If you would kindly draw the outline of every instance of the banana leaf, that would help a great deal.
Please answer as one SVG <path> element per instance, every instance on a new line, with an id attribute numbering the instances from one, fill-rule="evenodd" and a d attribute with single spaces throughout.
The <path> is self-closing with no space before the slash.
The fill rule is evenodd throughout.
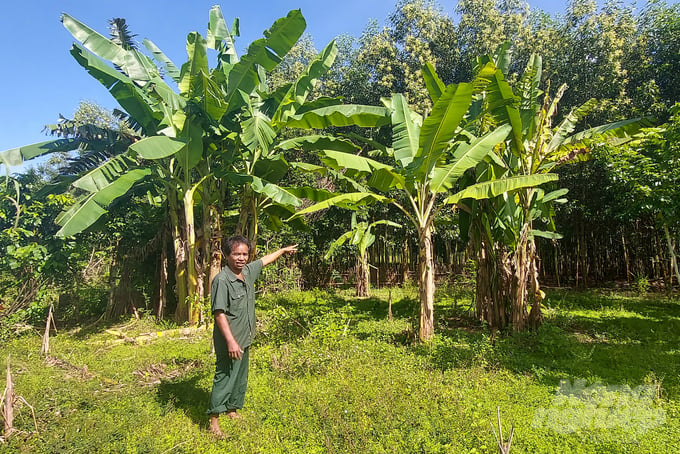
<path id="1" fill-rule="evenodd" d="M 359 206 L 376 202 L 387 203 L 392 201 L 392 199 L 377 194 L 362 192 L 360 193 L 349 193 L 337 195 L 295 213 L 294 218 L 332 207 L 348 208 L 353 209 Z"/>
<path id="2" fill-rule="evenodd" d="M 292 116 L 286 123 L 287 127 L 303 129 L 321 129 L 333 126 L 339 127 L 348 126 L 371 127 L 377 127 L 390 124 L 390 110 L 383 107 L 356 105 L 346 104 L 348 105 L 336 105 L 324 107 L 316 109 Z"/>
<path id="3" fill-rule="evenodd" d="M 61 213 L 56 220 L 57 224 L 62 228 L 57 232 L 57 236 L 64 237 L 70 237 L 85 230 L 107 212 L 106 208 L 116 199 L 126 194 L 134 184 L 151 174 L 151 169 L 134 169 L 113 180 L 96 192 L 88 195 L 79 201 L 67 211 Z"/>
<path id="4" fill-rule="evenodd" d="M 449 204 L 456 204 L 464 199 L 481 199 L 492 198 L 504 193 L 527 187 L 534 187 L 552 181 L 556 181 L 559 177 L 555 174 L 540 174 L 536 175 L 531 175 L 506 178 L 479 183 L 474 184 L 455 194 L 445 199 L 444 203 Z"/>

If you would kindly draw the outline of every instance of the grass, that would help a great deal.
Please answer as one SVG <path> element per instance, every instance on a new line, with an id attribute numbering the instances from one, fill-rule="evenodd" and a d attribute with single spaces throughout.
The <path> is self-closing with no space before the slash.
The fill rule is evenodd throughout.
<path id="1" fill-rule="evenodd" d="M 273 295 L 258 301 L 259 334 L 251 354 L 251 376 L 242 421 L 221 420 L 227 439 L 217 440 L 208 435 L 206 409 L 213 371 L 209 332 L 200 330 L 187 337 L 161 337 L 141 345 L 120 342 L 102 330 L 62 332 L 52 338 L 49 359 L 39 356 L 40 336 L 28 334 L 9 342 L 3 350 L 10 355 L 16 389 L 35 409 L 39 431 L 35 433 L 29 408 L 21 407 L 14 424 L 21 432 L 0 445 L 0 452 L 163 452 L 361 453 L 493 453 L 498 451 L 490 425 L 500 407 L 505 433 L 514 424 L 513 453 L 640 453 L 676 452 L 680 431 L 680 301 L 660 296 L 633 297 L 599 292 L 551 292 L 547 300 L 546 323 L 537 331 L 512 335 L 505 333 L 494 335 L 472 319 L 465 293 L 450 287 L 437 295 L 437 337 L 430 346 L 413 344 L 417 307 L 414 290 L 392 289 L 394 321 L 387 321 L 387 289 L 374 291 L 375 297 L 357 300 L 348 293 L 315 291 Z M 133 337 L 160 329 L 149 319 L 113 327 Z M 7 355 L 2 355 L 0 366 L 5 370 Z"/>

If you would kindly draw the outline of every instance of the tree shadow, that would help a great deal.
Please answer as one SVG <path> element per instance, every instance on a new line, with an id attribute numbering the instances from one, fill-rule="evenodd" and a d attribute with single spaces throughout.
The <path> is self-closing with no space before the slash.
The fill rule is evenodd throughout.
<path id="1" fill-rule="evenodd" d="M 476 365 L 491 368 L 503 368 L 518 374 L 532 375 L 541 383 L 556 387 L 562 380 L 584 379 L 592 383 L 598 382 L 607 385 L 627 385 L 633 388 L 640 385 L 660 385 L 667 396 L 680 396 L 680 377 L 677 366 L 680 362 L 680 303 L 663 298 L 625 298 L 589 293 L 567 293 L 550 294 L 548 302 L 554 309 L 548 310 L 546 322 L 537 330 L 519 333 L 491 333 L 480 324 L 475 325 L 449 318 L 443 326 L 441 317 L 437 333 L 441 341 L 431 350 L 422 353 L 431 355 L 434 366 L 446 369 Z"/>
<path id="2" fill-rule="evenodd" d="M 583 378 L 590 382 L 600 382 L 604 384 L 637 386 L 662 384 L 665 390 L 670 394 L 676 396 L 680 394 L 680 387 L 677 371 L 679 342 L 675 341 L 647 341 L 634 338 L 620 340 L 600 334 L 592 336 L 582 332 L 565 330 L 552 326 L 535 334 L 517 335 L 503 339 L 498 343 L 496 353 L 497 364 L 516 373 L 531 373 L 541 382 L 555 386 L 563 379 Z"/>
<path id="3" fill-rule="evenodd" d="M 375 320 L 384 320 L 388 318 L 389 304 L 383 299 L 375 297 L 357 298 L 349 301 L 354 309 L 355 313 L 361 314 L 367 318 L 371 318 Z M 415 299 L 404 297 L 400 299 L 392 302 L 392 315 L 396 318 L 408 318 L 417 315 L 417 303 Z"/>
<path id="4" fill-rule="evenodd" d="M 204 429 L 208 427 L 209 420 L 206 411 L 208 406 L 210 395 L 209 391 L 204 387 L 197 384 L 204 377 L 200 372 L 189 376 L 173 380 L 161 380 L 161 382 L 157 387 L 156 400 L 165 406 L 180 409 L 198 426 Z"/>

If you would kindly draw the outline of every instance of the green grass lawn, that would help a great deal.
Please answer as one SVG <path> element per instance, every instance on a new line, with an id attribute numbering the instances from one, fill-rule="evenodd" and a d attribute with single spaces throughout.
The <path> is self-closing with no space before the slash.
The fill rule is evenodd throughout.
<path id="1" fill-rule="evenodd" d="M 498 451 L 491 427 L 499 406 L 506 435 L 514 425 L 513 453 L 676 453 L 680 432 L 680 300 L 658 296 L 634 297 L 598 292 L 550 292 L 547 299 L 546 322 L 538 331 L 512 335 L 490 333 L 472 318 L 465 295 L 441 291 L 437 298 L 437 337 L 430 346 L 413 344 L 417 307 L 415 291 L 392 290 L 394 320 L 387 321 L 387 289 L 381 289 L 370 299 L 357 300 L 344 292 L 301 292 L 264 297 L 258 301 L 259 334 L 251 353 L 251 376 L 242 421 L 221 420 L 227 438 L 219 441 L 208 435 L 206 410 L 213 372 L 209 330 L 161 337 L 139 344 L 122 342 L 102 328 L 67 331 L 52 337 L 49 358 L 40 357 L 40 335 L 28 334 L 3 346 L 1 386 L 4 390 L 6 361 L 9 354 L 17 393 L 35 408 L 37 433 L 29 407 L 21 405 L 14 423 L 20 431 L 0 445 L 0 452 L 124 452 L 181 453 L 226 452 L 301 453 L 494 453 Z M 147 319 L 110 327 L 132 338 L 162 329 Z"/>

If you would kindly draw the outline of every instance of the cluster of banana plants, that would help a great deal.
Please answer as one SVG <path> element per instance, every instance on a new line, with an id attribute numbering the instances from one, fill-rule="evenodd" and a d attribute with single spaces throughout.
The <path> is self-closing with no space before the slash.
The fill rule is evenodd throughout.
<path id="1" fill-rule="evenodd" d="M 518 178 L 533 178 L 552 175 L 553 171 L 561 165 L 588 158 L 590 150 L 599 143 L 618 145 L 630 140 L 643 127 L 650 123 L 645 119 L 630 119 L 589 128 L 574 134 L 578 124 L 597 106 L 594 98 L 572 110 L 557 124 L 553 126 L 559 101 L 567 89 L 566 85 L 561 86 L 553 97 L 541 90 L 542 60 L 540 56 L 532 55 L 523 74 L 514 87 L 506 79 L 511 57 L 509 43 L 498 48 L 494 55 L 479 58 L 477 64 L 480 72 L 492 62 L 498 69 L 489 75 L 484 94 L 479 100 L 486 112 L 482 127 L 494 129 L 500 124 L 510 129 L 508 138 L 476 168 L 475 183 Z M 461 232 L 470 234 L 477 264 L 476 309 L 479 318 L 496 330 L 511 325 L 517 331 L 540 324 L 542 318 L 541 305 L 544 295 L 539 283 L 535 238 L 559 239 L 553 220 L 555 203 L 565 203 L 566 189 L 555 188 L 552 192 L 534 185 L 484 200 L 466 200 L 461 203 Z"/>
<path id="2" fill-rule="evenodd" d="M 356 149 L 352 142 L 315 135 L 289 140 L 282 139 L 280 133 L 287 127 L 310 129 L 320 122 L 330 126 L 374 126 L 389 123 L 389 116 L 383 108 L 344 105 L 338 100 L 307 101 L 320 76 L 330 68 L 338 52 L 333 41 L 313 60 L 297 80 L 272 91 L 266 86 L 266 75 L 280 63 L 306 29 L 306 23 L 300 11 L 294 10 L 274 23 L 261 38 L 250 44 L 245 55 L 239 58 L 233 42 L 240 33 L 237 19 L 229 29 L 218 5 L 210 10 L 207 38 L 193 31 L 186 38 L 187 61 L 179 68 L 148 38 L 143 43 L 151 56 L 141 52 L 133 42 L 122 21 L 112 21 L 114 38 L 105 37 L 67 14 L 62 15 L 62 23 L 76 40 L 70 53 L 84 69 L 105 86 L 121 107 L 135 134 L 108 138 L 111 143 L 123 144 L 122 151 L 78 177 L 70 186 L 79 194 L 78 202 L 57 219 L 62 237 L 74 235 L 88 228 L 106 213 L 109 205 L 143 183 L 155 191 L 151 199 L 166 204 L 175 252 L 177 296 L 176 320 L 193 324 L 200 318 L 199 302 L 206 293 L 211 279 L 220 269 L 220 220 L 226 211 L 225 200 L 234 192 L 240 200 L 238 231 L 256 241 L 258 216 L 266 210 L 273 220 L 290 217 L 301 201 L 296 192 L 312 198 L 327 197 L 324 193 L 307 188 L 290 190 L 278 184 L 290 166 L 283 157 L 287 149 L 325 147 L 338 150 Z M 75 134 L 70 136 L 2 152 L 0 158 L 8 167 L 50 152 L 93 148 L 92 138 Z M 211 69 L 208 60 L 209 49 L 216 51 L 216 65 Z M 200 248 L 196 236 L 197 224 L 203 237 Z"/>

